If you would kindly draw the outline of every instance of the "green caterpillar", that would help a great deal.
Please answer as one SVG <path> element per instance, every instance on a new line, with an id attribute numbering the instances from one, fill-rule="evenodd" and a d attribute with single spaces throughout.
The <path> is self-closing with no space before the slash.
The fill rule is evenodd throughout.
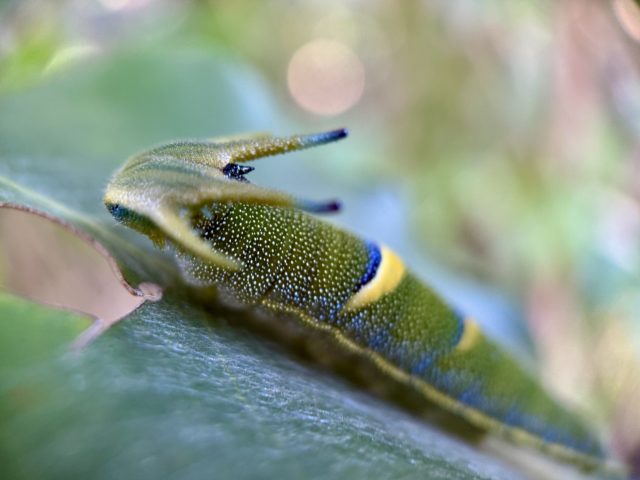
<path id="1" fill-rule="evenodd" d="M 577 417 L 553 401 L 534 378 L 498 346 L 482 334 L 476 322 L 459 314 L 406 269 L 401 259 L 387 247 L 363 240 L 305 213 L 338 210 L 338 202 L 316 203 L 299 201 L 286 194 L 251 184 L 244 176 L 254 168 L 238 163 L 331 142 L 347 136 L 346 129 L 316 134 L 278 138 L 267 136 L 196 142 L 177 142 L 155 148 L 131 158 L 111 179 L 104 198 L 107 209 L 120 222 L 149 236 L 158 246 L 168 244 L 177 250 L 192 281 L 217 287 L 220 301 L 270 313 L 276 323 L 285 316 L 292 317 L 299 328 L 314 334 L 327 333 L 336 345 L 373 365 L 381 379 L 389 378 L 416 391 L 426 402 L 433 403 L 484 430 L 496 432 L 522 444 L 529 445 L 586 468 L 597 468 L 606 458 L 599 442 Z"/>

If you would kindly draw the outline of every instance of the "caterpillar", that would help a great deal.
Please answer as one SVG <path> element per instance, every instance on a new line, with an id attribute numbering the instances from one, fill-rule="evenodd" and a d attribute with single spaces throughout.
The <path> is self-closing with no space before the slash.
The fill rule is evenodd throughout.
<path id="1" fill-rule="evenodd" d="M 246 177 L 254 168 L 240 163 L 340 140 L 348 131 L 341 129 L 321 133 L 284 137 L 258 136 L 202 141 L 179 141 L 153 148 L 131 158 L 114 175 L 106 188 L 104 204 L 115 220 L 148 236 L 158 246 L 170 246 L 177 252 L 190 282 L 217 287 L 220 302 L 268 313 L 275 323 L 286 317 L 311 335 L 323 333 L 339 348 L 372 365 L 377 375 L 408 387 L 428 403 L 434 404 L 484 431 L 494 432 L 590 470 L 599 466 L 607 457 L 598 439 L 580 419 L 551 398 L 531 373 L 488 337 L 472 319 L 459 313 L 416 277 L 390 248 L 358 237 L 321 220 L 312 214 L 339 210 L 338 201 L 310 202 L 250 183 Z"/>

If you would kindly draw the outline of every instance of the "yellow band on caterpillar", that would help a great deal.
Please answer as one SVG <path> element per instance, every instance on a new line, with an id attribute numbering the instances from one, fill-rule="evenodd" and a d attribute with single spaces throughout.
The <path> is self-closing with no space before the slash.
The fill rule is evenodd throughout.
<path id="1" fill-rule="evenodd" d="M 402 279 L 406 270 L 403 262 L 398 255 L 387 247 L 383 246 L 380 248 L 381 260 L 378 269 L 374 278 L 353 295 L 347 303 L 345 307 L 346 310 L 353 310 L 361 308 L 376 301 L 384 295 L 394 290 L 398 285 Z"/>
<path id="2" fill-rule="evenodd" d="M 458 343 L 455 348 L 455 352 L 463 352 L 467 351 L 473 347 L 477 342 L 480 337 L 481 330 L 477 323 L 471 318 L 468 317 L 464 319 L 463 332 L 459 342 Z"/>

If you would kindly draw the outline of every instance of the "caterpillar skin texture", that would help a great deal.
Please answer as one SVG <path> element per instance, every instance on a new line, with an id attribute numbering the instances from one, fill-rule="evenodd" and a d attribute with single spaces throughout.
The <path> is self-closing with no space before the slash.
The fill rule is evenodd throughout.
<path id="1" fill-rule="evenodd" d="M 255 186 L 243 177 L 253 168 L 237 163 L 325 143 L 346 137 L 345 129 L 312 135 L 275 138 L 267 136 L 198 142 L 178 142 L 152 149 L 130 159 L 113 177 L 105 193 L 105 205 L 117 220 L 145 234 L 160 246 L 168 243 L 177 250 L 186 273 L 193 283 L 216 286 L 223 300 L 250 308 L 263 308 L 277 315 L 292 315 L 304 330 L 329 332 L 336 344 L 374 363 L 381 374 L 413 388 L 425 399 L 463 418 L 475 426 L 540 449 L 556 457 L 586 468 L 596 468 L 606 459 L 599 442 L 576 416 L 552 400 L 530 373 L 481 332 L 477 324 L 449 307 L 438 295 L 409 272 L 400 258 L 387 247 L 363 240 L 311 216 L 304 210 L 317 212 L 337 210 L 337 204 L 302 202 L 282 193 Z"/>

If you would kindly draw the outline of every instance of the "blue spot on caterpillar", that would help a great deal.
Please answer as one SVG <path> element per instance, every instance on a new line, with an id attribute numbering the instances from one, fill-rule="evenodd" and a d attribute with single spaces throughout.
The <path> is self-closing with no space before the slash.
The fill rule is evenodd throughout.
<path id="1" fill-rule="evenodd" d="M 376 274 L 381 261 L 381 253 L 379 247 L 373 242 L 367 242 L 366 246 L 368 259 L 365 273 L 363 275 L 354 287 L 353 290 L 354 293 L 360 290 L 364 286 L 370 282 Z"/>

